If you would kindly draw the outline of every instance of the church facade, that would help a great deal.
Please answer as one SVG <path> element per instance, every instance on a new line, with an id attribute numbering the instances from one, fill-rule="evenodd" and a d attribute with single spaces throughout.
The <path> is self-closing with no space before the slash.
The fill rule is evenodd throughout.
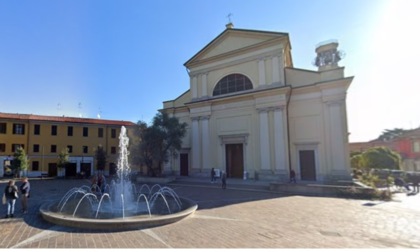
<path id="1" fill-rule="evenodd" d="M 180 152 L 165 164 L 165 173 L 187 176 L 209 176 L 211 168 L 218 169 L 227 173 L 227 177 L 235 178 L 288 181 L 291 169 L 295 171 L 297 180 L 323 182 L 351 178 L 350 173 L 346 108 L 346 92 L 354 77 L 344 77 L 344 67 L 337 66 L 341 55 L 337 48 L 338 42 L 326 43 L 315 49 L 317 54 L 315 62 L 319 69 L 315 71 L 293 68 L 290 39 L 287 33 L 232 28 L 233 24 L 228 24 L 223 32 L 185 63 L 190 77 L 190 88 L 176 99 L 163 102 L 163 111 L 189 125 Z"/>

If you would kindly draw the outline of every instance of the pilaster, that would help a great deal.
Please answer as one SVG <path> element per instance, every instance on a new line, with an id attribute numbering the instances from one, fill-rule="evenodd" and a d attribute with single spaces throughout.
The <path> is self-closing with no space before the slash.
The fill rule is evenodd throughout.
<path id="1" fill-rule="evenodd" d="M 259 79 L 259 86 L 262 86 L 266 84 L 265 71 L 265 60 L 263 59 L 259 59 L 261 60 L 258 60 Z"/>
<path id="2" fill-rule="evenodd" d="M 342 101 L 337 101 L 333 102 L 328 102 L 327 104 L 329 115 L 330 140 L 331 152 L 332 161 L 331 163 L 332 165 L 331 170 L 337 170 L 342 171 L 347 170 L 345 166 L 346 161 L 345 154 L 345 146 L 343 135 L 344 137 L 343 126 L 343 122 L 341 117 L 341 113 Z"/>
<path id="3" fill-rule="evenodd" d="M 261 160 L 260 164 L 261 166 L 261 170 L 269 170 L 270 168 L 270 156 L 269 141 L 269 137 L 268 116 L 268 110 L 266 109 L 259 109 L 259 113 L 260 133 L 260 154 Z"/>
<path id="4" fill-rule="evenodd" d="M 192 99 L 194 99 L 198 98 L 197 82 L 197 76 L 193 76 L 192 79 L 191 87 L 192 95 Z"/>
<path id="5" fill-rule="evenodd" d="M 284 70 L 285 64 L 285 59 L 284 50 L 283 48 L 282 53 L 279 57 L 279 80 L 281 85 L 284 86 L 285 84 Z"/>
<path id="6" fill-rule="evenodd" d="M 284 126 L 283 111 L 283 107 L 279 107 L 274 109 L 274 136 L 275 158 L 275 170 L 279 172 L 280 173 L 286 173 L 287 168 L 286 151 L 285 145 L 286 143 L 286 138 L 284 135 Z"/>
<path id="7" fill-rule="evenodd" d="M 202 139 L 202 143 L 201 145 L 202 149 L 203 169 L 210 169 L 210 164 L 211 156 L 210 145 L 209 126 L 209 116 L 205 116 L 200 118 L 201 124 Z"/>
<path id="8" fill-rule="evenodd" d="M 192 169 L 198 169 L 200 168 L 201 154 L 199 134 L 199 117 L 193 117 L 191 118 L 192 122 Z"/>
<path id="9" fill-rule="evenodd" d="M 280 81 L 279 60 L 279 56 L 273 56 L 272 59 L 272 82 L 273 84 L 281 82 Z"/>

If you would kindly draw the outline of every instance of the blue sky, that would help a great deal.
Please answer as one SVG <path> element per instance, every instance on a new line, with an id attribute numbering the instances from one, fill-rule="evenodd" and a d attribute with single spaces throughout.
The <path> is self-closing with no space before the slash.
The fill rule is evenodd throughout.
<path id="1" fill-rule="evenodd" d="M 231 20 L 236 28 L 288 32 L 291 40 L 294 67 L 312 70 L 317 70 L 311 63 L 315 56 L 315 46 L 320 42 L 331 39 L 337 39 L 346 56 L 339 64 L 345 67 L 345 75 L 355 77 L 347 96 L 348 123 L 351 141 L 366 141 L 377 137 L 383 130 L 398 127 L 408 129 L 420 126 L 420 116 L 419 82 L 416 76 L 420 40 L 416 35 L 420 21 L 418 13 L 420 2 L 413 0 L 289 0 L 171 0 L 129 1 L 49 0 L 0 1 L 0 85 L 2 92 L 0 103 L 0 112 L 52 115 L 80 116 L 95 118 L 99 112 L 102 119 L 112 119 L 149 122 L 161 107 L 163 101 L 174 99 L 189 88 L 189 77 L 183 64 L 223 31 L 228 20 L 227 15 L 232 12 Z"/>

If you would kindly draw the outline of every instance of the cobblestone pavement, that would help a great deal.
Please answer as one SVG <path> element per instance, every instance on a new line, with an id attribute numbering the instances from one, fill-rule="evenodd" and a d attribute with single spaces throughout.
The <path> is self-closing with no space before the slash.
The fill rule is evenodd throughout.
<path id="1" fill-rule="evenodd" d="M 173 224 L 147 229 L 117 232 L 89 231 L 57 226 L 44 221 L 38 212 L 39 206 L 46 201 L 58 200 L 71 188 L 90 183 L 86 180 L 31 180 L 32 190 L 29 213 L 25 215 L 20 214 L 20 202 L 17 201 L 15 219 L 5 219 L 6 206 L 2 205 L 0 224 L 0 248 L 420 248 L 420 194 L 413 196 L 398 194 L 395 200 L 387 202 L 318 197 L 296 196 L 287 196 L 267 191 L 243 187 L 236 189 L 232 186 L 223 191 L 218 184 L 205 183 L 201 184 L 175 183 L 170 185 L 179 195 L 197 201 L 199 208 L 193 215 Z M 1 182 L 0 190 L 4 190 L 6 180 Z"/>

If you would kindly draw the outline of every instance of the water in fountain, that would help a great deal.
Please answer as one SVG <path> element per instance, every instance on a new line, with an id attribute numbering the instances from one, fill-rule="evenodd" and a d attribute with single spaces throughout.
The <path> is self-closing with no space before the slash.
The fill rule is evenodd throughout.
<path id="1" fill-rule="evenodd" d="M 126 127 L 122 126 L 119 138 L 119 158 L 117 168 L 117 173 L 118 177 L 117 181 L 114 181 L 111 192 L 113 205 L 115 209 L 119 209 L 121 211 L 123 218 L 125 215 L 125 209 L 131 209 L 134 207 L 133 190 L 133 186 L 129 177 L 131 172 L 128 162 L 128 149 L 129 139 L 126 132 Z"/>
<path id="2" fill-rule="evenodd" d="M 112 181 L 110 184 L 105 186 L 103 191 L 95 185 L 93 187 L 85 186 L 78 188 L 74 188 L 67 192 L 58 204 L 57 209 L 58 212 L 70 214 L 74 217 L 91 218 L 124 218 L 130 216 L 134 216 L 143 215 L 150 218 L 154 215 L 171 214 L 182 209 L 180 197 L 170 188 L 157 185 L 152 186 L 142 185 L 138 191 L 136 185 L 131 182 L 130 177 L 131 172 L 128 161 L 128 149 L 129 139 L 127 135 L 126 129 L 123 125 L 119 138 L 119 156 L 117 174 L 117 179 Z"/>

